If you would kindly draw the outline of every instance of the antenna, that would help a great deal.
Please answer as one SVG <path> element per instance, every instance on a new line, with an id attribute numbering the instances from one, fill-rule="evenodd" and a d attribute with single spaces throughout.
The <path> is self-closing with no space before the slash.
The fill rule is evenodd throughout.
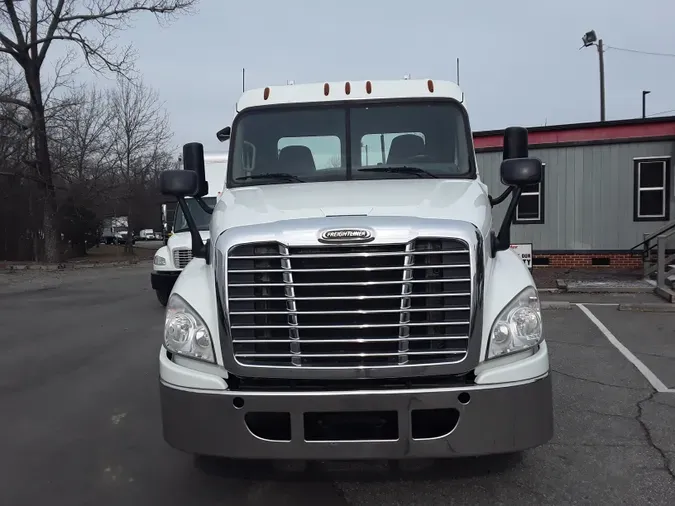
<path id="1" fill-rule="evenodd" d="M 458 86 L 460 82 L 460 60 L 458 57 L 456 60 L 456 82 Z"/>
<path id="2" fill-rule="evenodd" d="M 245 68 L 242 68 L 242 94 L 245 90 Z"/>

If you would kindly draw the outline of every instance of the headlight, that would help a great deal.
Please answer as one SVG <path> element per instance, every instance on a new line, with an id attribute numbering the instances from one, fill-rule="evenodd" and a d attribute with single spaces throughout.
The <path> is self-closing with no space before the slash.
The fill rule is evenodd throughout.
<path id="1" fill-rule="evenodd" d="M 153 261 L 154 265 L 162 266 L 166 265 L 166 259 L 163 257 L 159 255 L 155 255 Z"/>
<path id="2" fill-rule="evenodd" d="M 167 304 L 164 335 L 164 345 L 170 352 L 210 362 L 215 362 L 211 337 L 208 328 L 196 311 L 180 296 L 172 294 Z"/>
<path id="3" fill-rule="evenodd" d="M 540 305 L 537 292 L 534 287 L 528 287 L 522 291 L 507 305 L 494 322 L 491 330 L 487 354 L 488 359 L 525 350 L 539 344 L 542 339 L 542 323 Z"/>

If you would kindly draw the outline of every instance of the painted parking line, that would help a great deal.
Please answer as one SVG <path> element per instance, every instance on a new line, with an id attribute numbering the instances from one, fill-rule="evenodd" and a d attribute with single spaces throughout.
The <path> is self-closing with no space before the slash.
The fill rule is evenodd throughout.
<path id="1" fill-rule="evenodd" d="M 675 393 L 675 389 L 670 389 L 640 360 L 614 336 L 610 330 L 583 304 L 579 303 L 576 306 L 590 319 L 609 341 L 627 360 L 633 364 L 658 393 Z"/>

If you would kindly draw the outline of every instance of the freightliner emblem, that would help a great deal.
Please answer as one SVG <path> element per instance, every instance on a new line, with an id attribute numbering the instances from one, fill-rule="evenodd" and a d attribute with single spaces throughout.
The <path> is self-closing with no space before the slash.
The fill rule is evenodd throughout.
<path id="1" fill-rule="evenodd" d="M 352 228 L 354 229 L 339 229 L 325 230 L 320 234 L 319 241 L 325 243 L 344 243 L 367 242 L 374 239 L 372 232 L 366 229 Z"/>

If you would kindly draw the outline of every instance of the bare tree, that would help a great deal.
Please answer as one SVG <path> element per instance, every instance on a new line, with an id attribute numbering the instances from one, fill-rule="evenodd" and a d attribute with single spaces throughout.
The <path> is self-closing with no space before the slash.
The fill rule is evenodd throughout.
<path id="1" fill-rule="evenodd" d="M 28 95 L 25 99 L 6 95 L 0 97 L 0 102 L 23 108 L 30 113 L 33 142 L 34 160 L 32 164 L 39 179 L 43 206 L 43 228 L 45 257 L 47 261 L 57 261 L 59 254 L 59 236 L 55 220 L 56 208 L 56 196 L 53 170 L 50 155 L 42 68 L 50 48 L 56 40 L 73 44 L 82 51 L 86 63 L 95 71 L 108 71 L 121 75 L 128 75 L 133 69 L 133 53 L 130 45 L 119 49 L 115 44 L 114 37 L 129 24 L 130 18 L 141 12 L 151 13 L 161 19 L 187 11 L 196 4 L 197 0 L 26 0 L 22 1 L 2 0 L 0 4 L 0 52 L 11 56 L 20 67 L 28 89 Z"/>
<path id="2" fill-rule="evenodd" d="M 160 101 L 158 92 L 144 85 L 142 81 L 134 82 L 120 79 L 117 88 L 109 92 L 108 106 L 111 114 L 109 123 L 112 144 L 111 155 L 116 174 L 120 179 L 126 189 L 126 194 L 120 196 L 120 200 L 126 203 L 128 214 L 128 233 L 126 251 L 130 253 L 134 221 L 133 212 L 133 205 L 143 193 L 144 188 L 155 179 L 156 171 L 162 169 L 172 135 L 168 116 Z"/>
<path id="3" fill-rule="evenodd" d="M 100 179 L 110 174 L 112 169 L 108 161 L 112 148 L 110 136 L 110 122 L 112 115 L 106 103 L 106 94 L 94 87 L 88 88 L 82 87 L 64 98 L 66 104 L 55 119 L 51 123 L 54 133 L 52 153 L 55 157 L 58 149 L 59 166 L 55 171 L 63 179 L 72 185 L 77 185 L 88 191 L 94 190 L 99 193 L 98 183 Z"/>
<path id="4" fill-rule="evenodd" d="M 97 231 L 99 227 L 103 205 L 112 195 L 112 167 L 109 161 L 111 147 L 109 127 L 110 113 L 106 103 L 106 94 L 94 87 L 82 87 L 67 94 L 60 99 L 58 113 L 53 116 L 48 124 L 48 130 L 50 142 L 50 152 L 55 179 L 67 187 L 67 192 L 61 192 L 59 212 L 61 231 L 70 246 L 70 252 L 78 256 L 86 255 L 87 248 L 97 243 Z"/>

